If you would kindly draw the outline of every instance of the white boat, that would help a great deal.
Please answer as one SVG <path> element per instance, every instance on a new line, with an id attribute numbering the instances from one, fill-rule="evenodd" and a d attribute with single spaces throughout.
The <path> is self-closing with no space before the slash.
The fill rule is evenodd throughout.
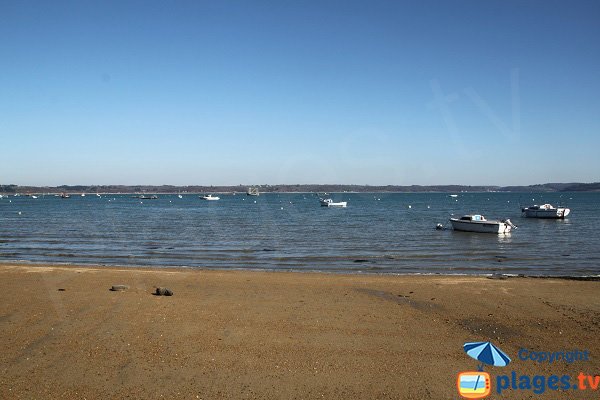
<path id="1" fill-rule="evenodd" d="M 35 195 L 31 195 L 31 198 L 36 199 L 39 197 Z"/>
<path id="2" fill-rule="evenodd" d="M 259 196 L 259 193 L 258 188 L 254 187 L 249 187 L 246 194 L 249 196 Z"/>
<path id="3" fill-rule="evenodd" d="M 335 202 L 330 198 L 326 198 L 328 199 L 320 199 L 320 202 L 321 206 L 328 207 L 347 207 L 347 202 Z"/>
<path id="4" fill-rule="evenodd" d="M 450 193 L 449 197 L 455 198 L 459 196 L 456 194 L 451 194 Z"/>
<path id="5" fill-rule="evenodd" d="M 178 194 L 178 198 L 181 199 L 184 197 L 180 194 Z"/>
<path id="6" fill-rule="evenodd" d="M 206 200 L 212 200 L 212 201 L 216 200 L 220 200 L 220 198 L 216 196 L 211 196 L 213 195 L 210 194 L 206 195 L 200 196 L 201 199 Z"/>
<path id="7" fill-rule="evenodd" d="M 554 207 L 550 204 L 545 204 L 541 205 L 535 205 L 528 207 L 522 208 L 522 214 L 524 217 L 535 218 L 560 219 L 563 219 L 570 214 L 570 209 L 563 207 Z"/>
<path id="8" fill-rule="evenodd" d="M 470 232 L 489 233 L 501 234 L 510 232 L 512 228 L 516 228 L 516 226 L 508 219 L 500 221 L 501 220 L 488 220 L 482 215 L 475 214 L 471 215 L 466 215 L 460 218 L 449 218 L 454 230 Z"/>

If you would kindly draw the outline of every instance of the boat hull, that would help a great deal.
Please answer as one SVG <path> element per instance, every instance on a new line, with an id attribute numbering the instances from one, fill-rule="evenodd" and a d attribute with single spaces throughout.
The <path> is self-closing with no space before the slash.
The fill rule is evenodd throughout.
<path id="1" fill-rule="evenodd" d="M 528 218 L 532 218 L 555 219 L 563 219 L 567 217 L 570 213 L 570 208 L 566 208 L 546 209 L 548 210 L 540 209 L 532 209 L 526 208 L 522 210 L 524 216 Z"/>
<path id="2" fill-rule="evenodd" d="M 508 224 L 503 222 L 497 221 L 464 221 L 452 218 L 450 220 L 454 230 L 468 232 L 486 233 L 499 234 L 509 233 L 512 227 Z"/>
<path id="3" fill-rule="evenodd" d="M 321 206 L 326 207 L 343 207 L 341 208 L 347 207 L 347 202 L 325 202 L 321 201 Z"/>

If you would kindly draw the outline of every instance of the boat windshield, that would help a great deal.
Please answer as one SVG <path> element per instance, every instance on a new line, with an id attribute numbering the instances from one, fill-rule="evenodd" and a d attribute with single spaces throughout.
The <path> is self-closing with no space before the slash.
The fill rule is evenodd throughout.
<path id="1" fill-rule="evenodd" d="M 486 221 L 485 217 L 484 217 L 481 215 L 468 215 L 460 218 L 460 220 L 471 221 Z"/>

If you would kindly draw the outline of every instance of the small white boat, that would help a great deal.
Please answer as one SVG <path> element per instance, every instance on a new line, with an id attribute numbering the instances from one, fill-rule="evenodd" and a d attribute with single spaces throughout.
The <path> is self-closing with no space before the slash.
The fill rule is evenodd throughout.
<path id="1" fill-rule="evenodd" d="M 569 208 L 561 207 L 554 207 L 550 204 L 544 204 L 542 205 L 535 205 L 528 207 L 522 208 L 522 214 L 524 217 L 533 218 L 562 219 L 563 219 L 569 215 L 571 210 Z"/>
<path id="2" fill-rule="evenodd" d="M 214 201 L 216 200 L 220 200 L 220 198 L 216 196 L 211 196 L 213 195 L 210 194 L 206 195 L 200 196 L 201 199 L 206 200 L 210 200 Z"/>
<path id="3" fill-rule="evenodd" d="M 320 199 L 320 202 L 321 206 L 328 207 L 347 207 L 347 202 L 335 202 L 330 198 L 326 198 L 328 199 Z"/>
<path id="4" fill-rule="evenodd" d="M 466 215 L 460 218 L 450 218 L 453 229 L 459 231 L 500 234 L 509 233 L 511 229 L 516 227 L 509 219 L 503 220 L 488 220 L 482 215 L 475 214 L 471 215 Z"/>
<path id="5" fill-rule="evenodd" d="M 259 193 L 258 188 L 254 187 L 249 187 L 246 194 L 249 196 L 259 196 Z"/>
<path id="6" fill-rule="evenodd" d="M 39 197 L 35 195 L 31 195 L 31 198 L 36 199 Z"/>
<path id="7" fill-rule="evenodd" d="M 456 194 L 450 194 L 449 197 L 456 198 L 459 196 Z"/>
<path id="8" fill-rule="evenodd" d="M 181 199 L 184 197 L 180 194 L 178 194 L 178 198 Z"/>

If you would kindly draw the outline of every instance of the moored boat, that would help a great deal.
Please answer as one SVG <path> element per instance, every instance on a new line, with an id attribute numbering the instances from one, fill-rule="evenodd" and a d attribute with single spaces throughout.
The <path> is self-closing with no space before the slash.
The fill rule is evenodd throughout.
<path id="1" fill-rule="evenodd" d="M 524 217 L 533 218 L 560 219 L 563 219 L 569 215 L 571 210 L 569 208 L 561 207 L 555 207 L 550 204 L 544 204 L 542 205 L 535 205 L 528 207 L 522 208 L 522 214 Z"/>
<path id="2" fill-rule="evenodd" d="M 321 206 L 328 207 L 347 207 L 347 202 L 335 202 L 330 198 L 326 198 L 328 199 L 320 199 L 320 202 Z"/>
<path id="3" fill-rule="evenodd" d="M 249 196 L 259 196 L 259 193 L 258 188 L 254 187 L 249 187 L 246 194 Z"/>
<path id="4" fill-rule="evenodd" d="M 511 229 L 516 227 L 509 219 L 503 220 L 487 220 L 483 215 L 477 214 L 470 215 L 466 215 L 460 218 L 449 218 L 454 230 L 460 231 L 484 233 L 493 233 L 498 234 L 509 233 Z"/>
<path id="5" fill-rule="evenodd" d="M 213 196 L 210 194 L 207 195 L 199 196 L 201 199 L 206 200 L 212 201 L 219 200 L 220 198 L 216 196 Z"/>

